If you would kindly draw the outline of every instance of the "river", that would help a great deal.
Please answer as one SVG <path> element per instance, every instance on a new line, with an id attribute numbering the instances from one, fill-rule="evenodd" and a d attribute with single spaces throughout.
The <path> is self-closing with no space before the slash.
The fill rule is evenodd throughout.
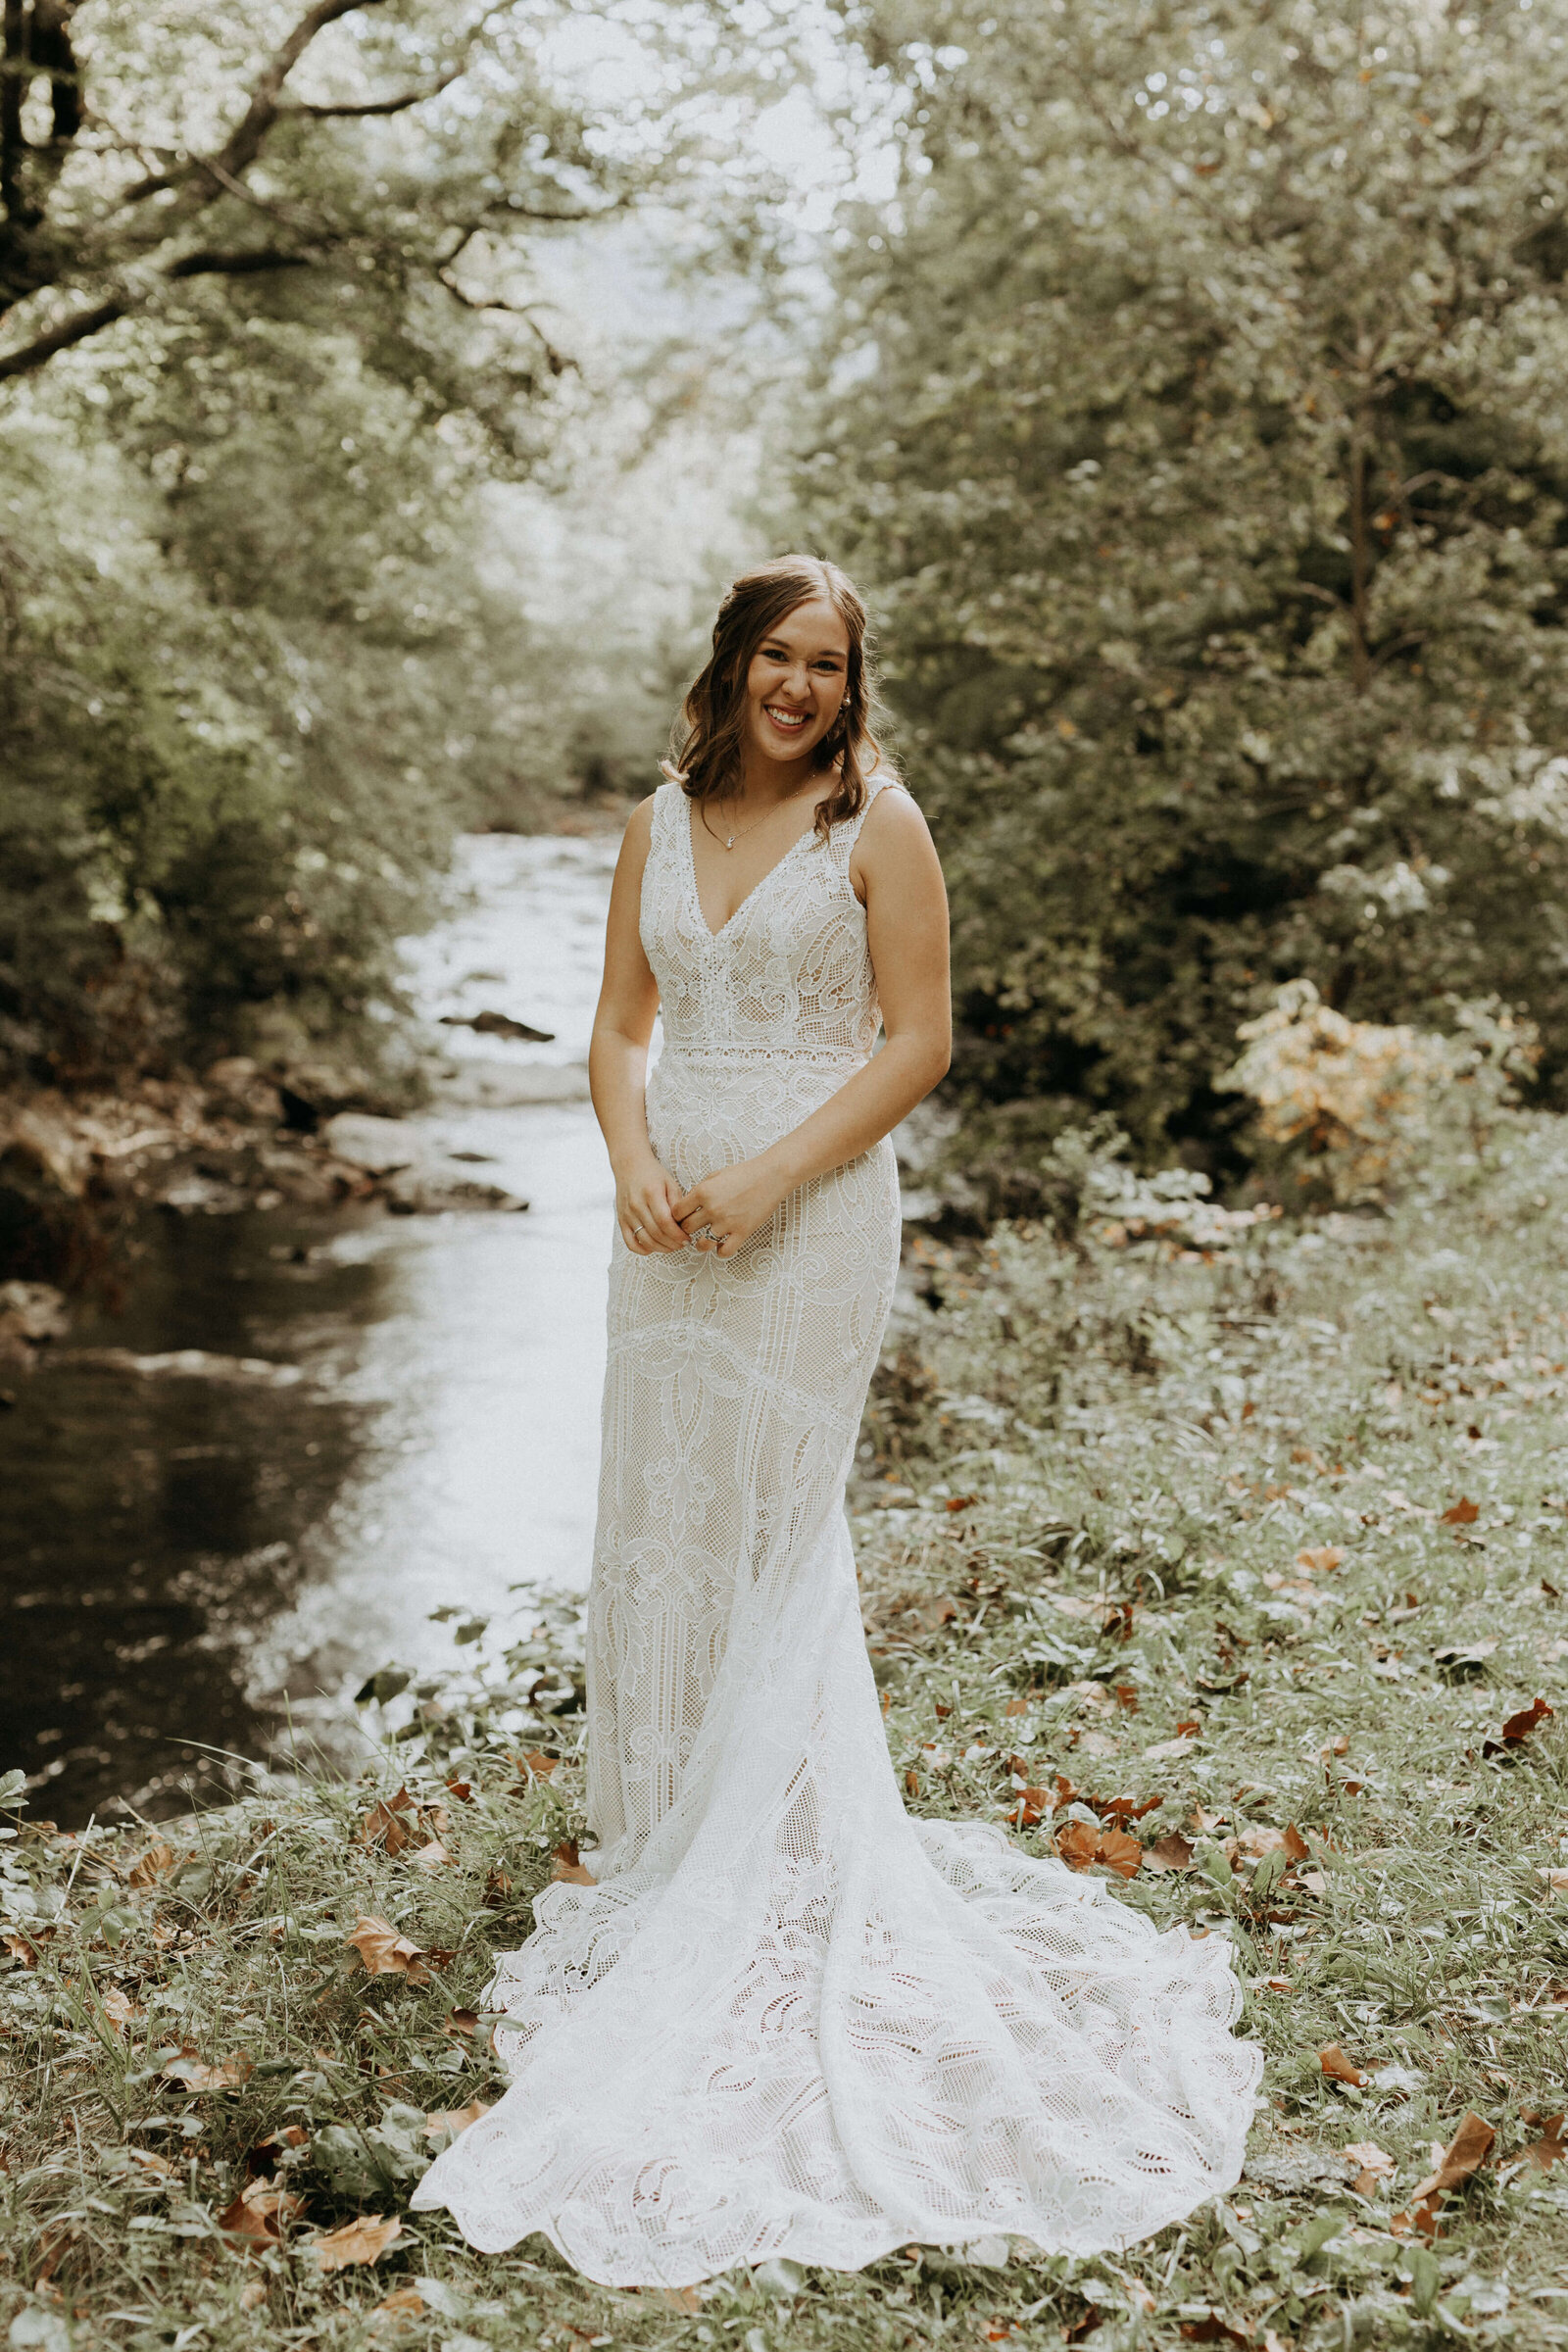
<path id="1" fill-rule="evenodd" d="M 353 1690 L 390 1660 L 427 1671 L 451 1655 L 456 1620 L 432 1621 L 438 1607 L 493 1620 L 498 1638 L 522 1605 L 516 1587 L 583 1588 L 593 1525 L 612 1190 L 583 1072 L 614 848 L 606 838 L 481 836 L 462 845 L 469 905 L 407 952 L 413 994 L 448 1071 L 419 1129 L 531 1204 L 523 1214 L 478 1209 L 407 1217 L 368 1207 L 147 1216 L 120 1312 L 79 1313 L 72 1342 L 154 1355 L 185 1348 L 292 1369 L 270 1378 L 135 1377 L 62 1365 L 22 1384 L 6 1427 L 8 1470 L 0 1492 L 0 1566 L 12 1636 L 0 1662 L 0 1769 L 20 1763 L 40 1780 L 32 1806 L 70 1827 L 123 1800 L 156 1817 L 235 1787 L 244 1759 L 285 1760 L 292 1745 L 340 1762 L 354 1751 Z M 499 1041 L 434 1022 L 492 1007 L 556 1034 L 549 1046 Z M 518 1103 L 507 1096 L 554 1089 L 564 1100 Z"/>

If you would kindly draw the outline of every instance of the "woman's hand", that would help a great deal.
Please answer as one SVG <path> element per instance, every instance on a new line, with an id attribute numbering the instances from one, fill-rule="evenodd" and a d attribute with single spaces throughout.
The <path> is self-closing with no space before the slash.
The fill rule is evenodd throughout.
<path id="1" fill-rule="evenodd" d="M 699 1250 L 729 1258 L 773 1215 L 789 1188 L 763 1158 L 747 1160 L 711 1174 L 673 1202 L 673 1217 Z"/>
<path id="2" fill-rule="evenodd" d="M 626 1169 L 616 1168 L 616 1218 L 622 1238 L 629 1251 L 641 1255 L 681 1250 L 688 1247 L 688 1238 L 672 1213 L 681 1188 L 650 1152 Z"/>

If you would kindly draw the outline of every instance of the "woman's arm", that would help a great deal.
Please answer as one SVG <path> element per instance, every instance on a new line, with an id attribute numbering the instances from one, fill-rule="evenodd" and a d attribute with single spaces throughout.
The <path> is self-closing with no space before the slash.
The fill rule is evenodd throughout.
<path id="1" fill-rule="evenodd" d="M 723 1242 L 698 1241 L 696 1247 L 729 1257 L 769 1218 L 782 1200 L 799 1186 L 860 1155 L 898 1125 L 945 1074 L 951 1058 L 948 910 L 941 869 L 925 821 L 914 803 L 902 791 L 884 790 L 865 818 L 850 866 L 866 908 L 868 941 L 886 1031 L 884 1047 L 816 1112 L 759 1156 L 713 1174 L 673 1203 L 674 1217 L 689 1234 L 710 1225 Z"/>
<path id="2" fill-rule="evenodd" d="M 648 1049 L 660 1002 L 657 983 L 642 947 L 639 925 L 642 878 L 650 848 L 653 800 L 635 808 L 625 832 L 614 874 L 607 929 L 604 976 L 594 1023 L 589 1058 L 591 1095 L 615 1178 L 617 1222 L 626 1247 L 638 1255 L 685 1249 L 688 1240 L 670 1212 L 680 1188 L 655 1155 L 647 1131 L 645 1100 Z"/>

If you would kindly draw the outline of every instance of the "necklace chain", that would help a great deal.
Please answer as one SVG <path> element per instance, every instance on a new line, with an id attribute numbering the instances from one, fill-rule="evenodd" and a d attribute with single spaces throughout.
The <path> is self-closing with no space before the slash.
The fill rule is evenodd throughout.
<path id="1" fill-rule="evenodd" d="M 731 825 L 721 843 L 726 852 L 732 851 L 738 840 L 743 840 L 752 832 L 779 813 L 782 808 L 791 805 L 787 802 L 780 802 L 747 826 L 737 831 Z M 706 826 L 706 813 L 704 819 Z"/>

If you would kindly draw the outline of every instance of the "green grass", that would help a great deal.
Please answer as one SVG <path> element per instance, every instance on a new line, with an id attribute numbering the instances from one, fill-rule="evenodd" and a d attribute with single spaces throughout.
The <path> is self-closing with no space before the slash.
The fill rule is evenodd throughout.
<path id="1" fill-rule="evenodd" d="M 1540 1693 L 1555 1704 L 1568 1649 L 1568 1127 L 1520 1119 L 1495 1139 L 1492 1165 L 1431 1180 L 1395 1214 L 1240 1228 L 1148 1195 L 1085 1212 L 1070 1235 L 1004 1233 L 975 1250 L 927 1249 L 872 1401 L 854 1500 L 867 1619 L 894 1760 L 917 1811 L 1004 1819 L 1031 1788 L 1030 1851 L 1124 1825 L 1145 1845 L 1184 1838 L 1192 1866 L 1116 1881 L 1118 1896 L 1165 1924 L 1230 1936 L 1268 2067 L 1249 2173 L 1236 2193 L 1119 2259 L 1075 2265 L 1015 2250 L 1004 2268 L 924 2252 L 851 2277 L 769 2265 L 679 2301 L 590 2286 L 537 2243 L 483 2260 L 406 2197 L 432 2145 L 423 2120 L 500 2091 L 480 2028 L 465 2032 L 496 1951 L 527 1934 L 530 1899 L 581 1819 L 569 1611 L 550 1610 L 528 1640 L 464 1683 L 388 1692 L 385 1769 L 357 1785 L 309 1784 L 175 1826 L 63 1837 L 34 1824 L 3 1843 L 8 1932 L 29 1950 L 0 1982 L 2 2301 L 15 2345 L 234 2346 L 733 2345 L 741 2352 L 875 2344 L 1304 2345 L 1568 2342 L 1568 2172 L 1522 2158 L 1568 2098 L 1568 1881 L 1567 1717 L 1501 1743 L 1501 1724 Z M 1434 2241 L 1393 2226 L 1468 2112 L 1496 2132 L 1487 2163 L 1439 2206 Z M 428 1984 L 368 1973 L 345 1938 L 363 1913 L 385 1919 L 430 1955 Z M 322 2274 L 310 2242 L 359 2212 L 402 2218 L 376 2263 Z M 358 1835 L 371 1806 L 403 1786 L 430 1812 L 397 1855 Z M 180 2050 L 251 2068 L 236 2087 L 198 2089 L 165 2071 Z M 248 2178 L 275 2197 L 277 2238 L 234 2234 L 234 2202 Z M 515 1759 L 542 1745 L 567 1753 L 551 1781 L 529 1780 Z M 1318 2053 L 1337 2043 L 1364 2080 L 1330 2081 Z M 415 1860 L 433 1835 L 452 1859 Z M 1341 2153 L 1376 2147 L 1392 2171 Z M 1308 1852 L 1286 1868 L 1288 1827 Z"/>

